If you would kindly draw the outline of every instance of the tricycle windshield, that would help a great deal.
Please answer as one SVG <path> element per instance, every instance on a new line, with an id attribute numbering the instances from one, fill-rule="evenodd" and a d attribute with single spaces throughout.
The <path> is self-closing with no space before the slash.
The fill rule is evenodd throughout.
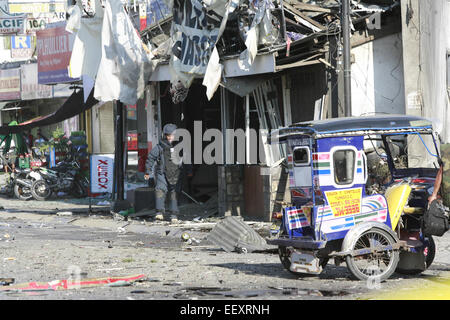
<path id="1" fill-rule="evenodd" d="M 389 149 L 390 158 L 393 168 L 393 177 L 403 177 L 419 175 L 422 176 L 435 176 L 437 168 L 439 168 L 438 159 L 438 154 L 432 134 L 420 133 L 412 133 L 414 134 L 400 135 L 389 135 L 385 136 L 385 142 Z"/>

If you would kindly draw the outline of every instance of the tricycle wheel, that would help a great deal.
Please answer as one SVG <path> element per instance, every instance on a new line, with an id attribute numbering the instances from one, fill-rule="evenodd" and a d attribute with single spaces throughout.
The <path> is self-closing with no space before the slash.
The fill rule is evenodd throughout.
<path id="1" fill-rule="evenodd" d="M 426 266 L 427 268 L 431 265 L 434 260 L 435 256 L 435 251 L 436 249 L 434 240 L 431 235 L 428 238 L 428 244 L 425 248 L 426 252 Z"/>
<path id="2" fill-rule="evenodd" d="M 394 250 L 387 250 L 387 251 L 367 253 L 363 255 L 355 256 L 350 255 L 346 257 L 347 266 L 352 275 L 353 278 L 359 280 L 365 280 L 372 279 L 382 281 L 386 280 L 394 273 L 399 261 L 399 252 Z M 368 249 L 372 249 L 379 246 L 389 246 L 395 244 L 395 239 L 387 232 L 377 228 L 372 228 L 365 231 L 355 238 L 351 246 L 351 250 Z"/>

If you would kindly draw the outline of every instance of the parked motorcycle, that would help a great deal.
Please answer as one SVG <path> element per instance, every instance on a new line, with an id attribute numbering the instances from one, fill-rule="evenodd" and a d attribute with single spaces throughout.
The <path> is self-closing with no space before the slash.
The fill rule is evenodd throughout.
<path id="1" fill-rule="evenodd" d="M 31 186 L 31 193 L 33 198 L 40 201 L 43 201 L 49 198 L 53 193 L 66 192 L 77 198 L 81 198 L 87 196 L 87 192 L 89 184 L 87 178 L 81 175 L 81 168 L 77 160 L 72 160 L 70 161 L 65 161 L 61 162 L 55 167 L 51 169 L 44 168 L 40 168 L 39 172 L 42 178 L 33 182 Z"/>
<path id="2" fill-rule="evenodd" d="M 15 172 L 11 174 L 14 185 L 13 188 L 14 195 L 21 200 L 28 200 L 33 198 L 31 191 L 31 188 L 34 181 L 41 179 L 41 175 L 37 172 L 31 169 L 15 169 Z"/>
<path id="3" fill-rule="evenodd" d="M 40 178 L 40 174 L 35 172 L 31 169 L 22 169 L 16 168 L 13 170 L 8 164 L 6 160 L 2 155 L 0 158 L 5 166 L 9 169 L 9 175 L 6 180 L 6 184 L 2 187 L 1 191 L 5 194 L 10 197 L 14 196 L 20 200 L 28 200 L 32 198 L 31 190 L 32 182 Z"/>

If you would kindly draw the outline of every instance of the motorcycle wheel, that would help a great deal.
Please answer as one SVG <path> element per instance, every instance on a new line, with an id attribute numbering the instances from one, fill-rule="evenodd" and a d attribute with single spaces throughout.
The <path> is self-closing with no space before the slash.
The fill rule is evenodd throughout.
<path id="1" fill-rule="evenodd" d="M 29 187 L 24 187 L 16 183 L 14 186 L 14 195 L 20 200 L 28 200 L 33 198 L 33 196 Z"/>
<path id="2" fill-rule="evenodd" d="M 39 201 L 44 201 L 48 199 L 51 195 L 52 191 L 46 181 L 41 179 L 42 180 L 37 180 L 32 184 L 31 191 L 33 198 Z"/>

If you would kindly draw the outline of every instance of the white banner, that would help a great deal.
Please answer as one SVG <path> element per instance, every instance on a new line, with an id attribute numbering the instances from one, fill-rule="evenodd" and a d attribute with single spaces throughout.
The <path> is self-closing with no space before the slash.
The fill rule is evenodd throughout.
<path id="1" fill-rule="evenodd" d="M 102 155 L 91 155 L 90 166 L 91 193 L 113 193 L 114 161 L 114 155 L 104 154 Z"/>
<path id="2" fill-rule="evenodd" d="M 212 25 L 208 24 L 206 14 L 207 8 L 203 7 L 200 1 L 185 0 L 174 3 L 173 11 L 174 9 L 172 44 L 172 66 L 176 72 L 183 72 L 191 74 L 205 74 L 207 65 L 213 48 L 219 32 L 219 28 Z M 227 1 L 223 1 L 224 6 Z"/>
<path id="3" fill-rule="evenodd" d="M 38 70 L 37 63 L 33 63 L 31 64 L 25 64 L 21 65 L 21 96 L 22 100 L 30 100 L 48 98 L 53 98 L 53 93 L 52 86 L 38 84 Z"/>

